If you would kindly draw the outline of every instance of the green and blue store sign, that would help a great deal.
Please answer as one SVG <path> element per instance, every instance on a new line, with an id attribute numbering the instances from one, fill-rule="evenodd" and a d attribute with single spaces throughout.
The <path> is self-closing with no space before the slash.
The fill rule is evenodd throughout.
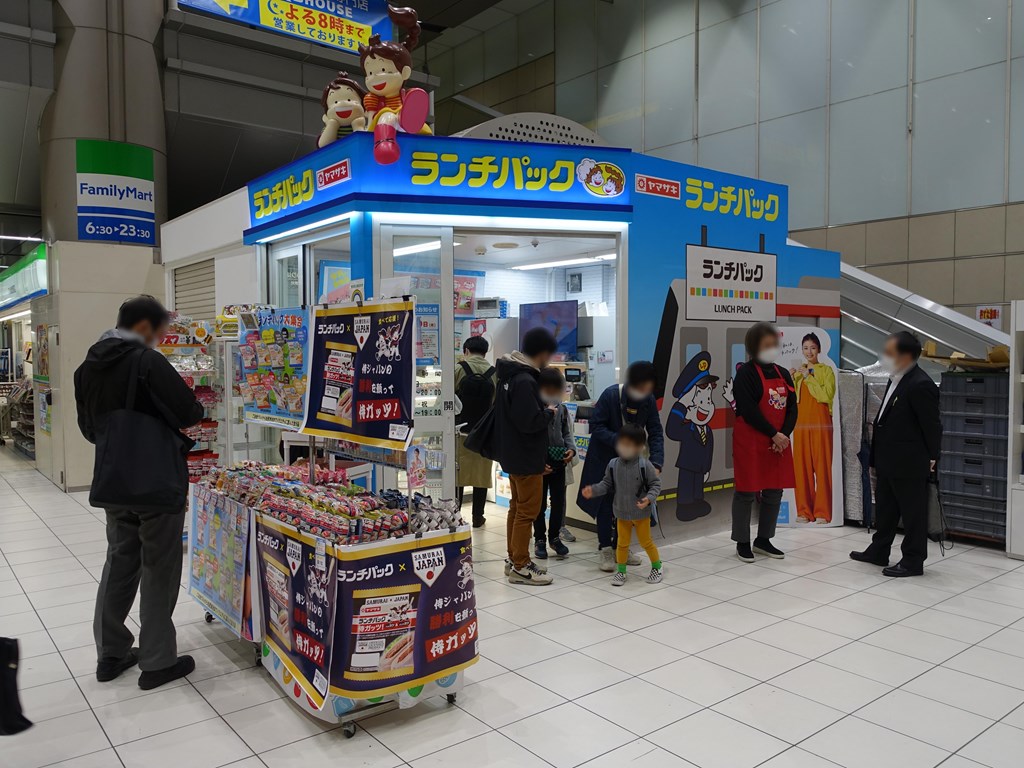
<path id="1" fill-rule="evenodd" d="M 155 198 L 154 189 L 154 157 L 152 148 L 118 142 L 78 139 L 76 149 L 76 183 L 78 238 L 83 241 L 90 240 L 154 246 L 156 242 Z"/>
<path id="2" fill-rule="evenodd" d="M 47 247 L 45 243 L 40 243 L 34 250 L 0 273 L 0 311 L 26 301 L 47 294 L 47 265 L 46 261 Z"/>

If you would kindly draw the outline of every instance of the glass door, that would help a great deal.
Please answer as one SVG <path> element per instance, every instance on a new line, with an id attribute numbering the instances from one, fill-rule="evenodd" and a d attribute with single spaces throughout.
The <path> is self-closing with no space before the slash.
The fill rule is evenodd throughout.
<path id="1" fill-rule="evenodd" d="M 453 498 L 455 494 L 456 466 L 455 461 L 455 407 L 453 373 L 455 363 L 453 301 L 453 233 L 451 228 L 380 225 L 378 273 L 382 279 L 396 278 L 394 293 L 410 293 L 416 297 L 417 307 L 415 348 L 416 362 L 415 419 L 415 443 L 428 448 L 427 486 L 421 491 L 436 498 Z M 382 297 L 381 281 L 375 284 L 377 298 Z"/>

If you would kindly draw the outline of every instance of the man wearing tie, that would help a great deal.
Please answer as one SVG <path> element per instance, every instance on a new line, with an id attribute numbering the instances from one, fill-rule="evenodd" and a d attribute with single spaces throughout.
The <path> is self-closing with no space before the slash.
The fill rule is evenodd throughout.
<path id="1" fill-rule="evenodd" d="M 850 552 L 851 559 L 882 566 L 884 575 L 892 577 L 921 576 L 927 553 L 928 516 L 927 511 L 927 481 L 939 458 L 942 430 L 939 411 L 939 391 L 930 377 L 916 364 L 922 352 L 921 343 L 912 333 L 901 331 L 888 336 L 880 364 L 890 372 L 890 378 L 881 407 L 875 419 L 869 462 L 876 472 L 876 530 L 871 545 L 863 552 Z M 901 516 L 903 521 L 904 536 L 901 562 L 889 567 L 889 555 Z"/>

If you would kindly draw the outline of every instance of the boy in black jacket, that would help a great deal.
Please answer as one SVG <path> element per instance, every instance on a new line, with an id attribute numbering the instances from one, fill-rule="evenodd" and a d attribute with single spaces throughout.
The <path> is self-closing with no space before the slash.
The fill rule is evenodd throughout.
<path id="1" fill-rule="evenodd" d="M 555 408 L 546 406 L 540 397 L 538 382 L 540 370 L 546 367 L 557 347 L 554 337 L 544 328 L 534 328 L 523 336 L 522 350 L 504 356 L 497 362 L 498 389 L 495 399 L 495 440 L 496 458 L 510 478 L 511 498 L 507 521 L 507 543 L 509 560 L 506 564 L 506 573 L 511 584 L 548 585 L 553 579 L 530 560 L 529 550 L 533 526 L 542 506 L 543 478 L 548 452 L 548 427 L 554 415 Z"/>
<path id="2" fill-rule="evenodd" d="M 138 512 L 114 509 L 106 511 L 107 554 L 97 597 L 94 628 L 98 659 L 96 677 L 106 683 L 138 663 L 141 670 L 139 687 L 149 690 L 191 673 L 196 665 L 190 656 L 178 657 L 172 614 L 177 601 L 182 564 L 181 543 L 185 512 Z M 170 317 L 166 309 L 152 296 L 141 296 L 125 302 L 120 308 L 116 328 L 104 333 L 74 375 L 79 427 L 88 442 L 96 442 L 96 426 L 108 413 L 125 407 L 134 363 L 138 362 L 134 410 L 146 413 L 167 425 L 162 439 L 179 444 L 182 451 L 188 451 L 194 443 L 179 431 L 201 421 L 204 411 L 192 391 L 164 356 L 151 348 L 165 335 Z M 125 623 L 142 581 L 140 648 L 132 648 L 134 636 Z M 132 447 L 143 453 L 153 447 L 140 444 Z"/>

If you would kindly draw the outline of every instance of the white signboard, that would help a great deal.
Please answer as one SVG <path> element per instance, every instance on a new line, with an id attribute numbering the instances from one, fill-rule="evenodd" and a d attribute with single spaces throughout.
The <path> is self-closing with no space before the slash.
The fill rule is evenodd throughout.
<path id="1" fill-rule="evenodd" d="M 999 331 L 1003 331 L 1003 308 L 997 304 L 993 306 L 980 306 L 976 308 L 976 319 L 981 322 Z"/>
<path id="2" fill-rule="evenodd" d="M 686 262 L 686 320 L 732 321 L 776 321 L 777 299 L 776 255 L 772 254 L 717 248 L 688 244 Z"/>

